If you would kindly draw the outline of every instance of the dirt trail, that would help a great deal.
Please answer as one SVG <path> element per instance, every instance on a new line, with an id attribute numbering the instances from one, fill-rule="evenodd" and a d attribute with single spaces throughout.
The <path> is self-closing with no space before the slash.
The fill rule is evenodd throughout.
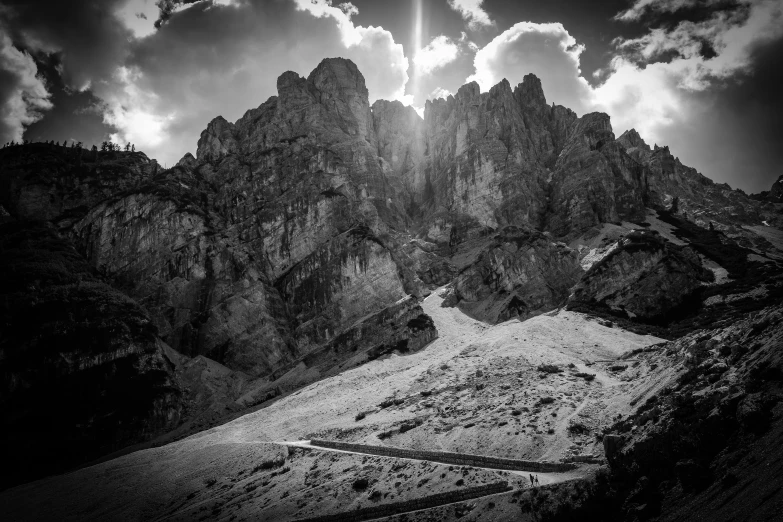
<path id="1" fill-rule="evenodd" d="M 534 475 L 542 486 L 545 485 L 571 480 L 585 476 L 590 466 L 582 466 L 574 470 L 562 472 L 541 472 L 525 470 L 511 470 L 482 466 L 470 466 L 474 468 L 513 474 L 529 479 L 530 475 Z M 293 447 L 306 448 L 311 450 L 370 456 L 374 454 L 357 451 L 353 451 L 312 445 L 307 439 L 302 441 L 280 441 L 274 443 Z M 386 457 L 405 461 L 418 462 L 425 462 L 419 459 L 403 457 Z"/>

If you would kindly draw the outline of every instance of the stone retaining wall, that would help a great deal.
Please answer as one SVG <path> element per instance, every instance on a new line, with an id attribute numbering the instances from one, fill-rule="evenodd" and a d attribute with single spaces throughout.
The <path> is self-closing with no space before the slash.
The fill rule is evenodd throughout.
<path id="1" fill-rule="evenodd" d="M 376 455 L 429 461 L 466 466 L 481 467 L 487 467 L 496 469 L 515 470 L 537 472 L 562 472 L 576 468 L 575 464 L 565 463 L 541 462 L 468 454 L 448 452 L 413 450 L 384 446 L 379 446 L 314 439 L 310 441 L 311 445 L 348 451 Z"/>
<path id="2" fill-rule="evenodd" d="M 431 508 L 447 504 L 468 500 L 493 494 L 506 492 L 512 489 L 506 481 L 452 491 L 449 491 L 415 499 L 400 502 L 384 504 L 350 511 L 304 519 L 299 519 L 295 522 L 354 522 L 395 515 L 395 514 Z"/>

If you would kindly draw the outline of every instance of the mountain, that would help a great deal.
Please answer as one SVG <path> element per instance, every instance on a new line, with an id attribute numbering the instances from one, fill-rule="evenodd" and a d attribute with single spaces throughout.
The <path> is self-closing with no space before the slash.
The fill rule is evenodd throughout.
<path id="1" fill-rule="evenodd" d="M 21 458 L 5 469 L 5 487 L 123 449 L 157 446 L 227 422 L 244 413 L 281 418 L 275 405 L 293 405 L 287 416 L 311 407 L 296 397 L 321 385 L 338 394 L 336 382 L 368 391 L 368 383 L 351 380 L 367 373 L 383 380 L 400 359 L 419 362 L 372 392 L 385 395 L 321 420 L 333 428 L 308 427 L 307 435 L 364 438 L 370 431 L 345 429 L 345 414 L 355 423 L 403 387 L 426 398 L 421 381 L 437 389 L 441 372 L 455 380 L 447 395 L 467 390 L 459 364 L 475 372 L 471 353 L 486 345 L 485 333 L 523 331 L 543 343 L 516 377 L 504 374 L 497 401 L 517 401 L 531 365 L 545 364 L 552 348 L 535 327 L 555 332 L 576 321 L 599 341 L 588 347 L 577 337 L 564 337 L 560 364 L 571 364 L 575 381 L 591 374 L 575 353 L 596 359 L 621 356 L 626 350 L 603 344 L 613 328 L 626 345 L 641 347 L 728 326 L 779 303 L 783 293 L 783 204 L 770 197 L 756 198 L 713 182 L 673 157 L 667 147 L 649 147 L 633 129 L 615 137 L 607 114 L 578 114 L 547 101 L 539 79 L 529 74 L 514 88 L 504 80 L 483 94 L 476 83 L 465 84 L 454 96 L 427 102 L 423 118 L 400 102 L 379 100 L 370 105 L 364 78 L 351 60 L 326 58 L 306 79 L 291 71 L 278 77 L 277 94 L 233 123 L 216 116 L 201 134 L 195 151 L 167 170 L 140 152 L 93 152 L 34 142 L 0 150 L 0 244 L 7 273 L 17 274 L 1 287 L 5 302 L 0 367 L 6 448 L 41 430 L 36 407 L 56 396 L 58 415 L 48 419 L 47 429 L 99 445 L 62 462 L 53 462 L 63 445 L 31 437 L 28 446 L 46 448 L 26 472 Z M 405 415 L 403 426 L 393 416 L 374 427 L 411 448 L 452 449 L 462 441 L 474 452 L 515 451 L 511 439 L 441 437 L 450 429 Z M 525 459 L 562 454 L 573 434 L 561 425 L 551 428 L 558 441 L 527 447 Z M 443 349 L 443 365 L 416 372 Z M 618 384 L 609 369 L 596 385 Z M 312 400 L 330 412 L 329 394 Z M 430 435 L 411 439 L 402 435 L 414 428 Z M 469 323 L 466 345 L 454 335 Z M 630 406 L 609 405 L 606 411 L 629 413 Z M 281 438 L 294 436 L 289 426 L 274 433 Z M 612 394 L 601 394 L 596 403 L 608 406 Z M 501 357 L 521 357 L 510 348 Z"/>

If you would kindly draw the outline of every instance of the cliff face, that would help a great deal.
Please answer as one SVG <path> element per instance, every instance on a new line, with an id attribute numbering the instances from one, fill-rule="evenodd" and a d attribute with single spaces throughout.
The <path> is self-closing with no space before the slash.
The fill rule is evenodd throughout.
<path id="1" fill-rule="evenodd" d="M 347 327 L 390 306 L 421 286 L 412 272 L 405 269 L 392 252 L 397 240 L 392 227 L 406 226 L 401 183 L 390 181 L 409 164 L 395 147 L 394 129 L 379 125 L 389 158 L 385 163 L 377 156 L 378 140 L 363 78 L 350 60 L 326 60 L 305 79 L 289 71 L 278 79 L 278 94 L 233 124 L 218 116 L 202 133 L 195 158 L 187 156 L 174 168 L 125 193 L 99 203 L 72 230 L 91 262 L 126 284 L 125 289 L 150 309 L 163 338 L 176 350 L 191 356 L 202 354 L 250 375 L 268 375 L 318 348 Z"/>
<path id="2" fill-rule="evenodd" d="M 775 215 L 774 209 L 764 209 L 755 201 L 740 191 L 734 190 L 727 184 L 718 184 L 689 167 L 682 164 L 679 159 L 672 155 L 668 146 L 655 145 L 652 149 L 645 143 L 635 130 L 631 129 L 618 138 L 617 143 L 643 168 L 647 184 L 646 200 L 649 206 L 671 207 L 676 197 L 679 210 L 695 222 L 705 227 L 711 222 L 725 229 L 729 229 L 738 225 L 755 225 L 767 220 L 780 224 L 779 217 Z"/>
<path id="3" fill-rule="evenodd" d="M 564 303 L 572 287 L 576 284 L 583 272 L 576 252 L 562 243 L 557 243 L 542 233 L 518 227 L 509 226 L 502 229 L 478 257 L 476 261 L 457 276 L 453 283 L 454 292 L 448 304 L 456 304 L 468 314 L 491 323 L 501 322 L 513 318 L 524 319 L 553 309 Z"/>
<path id="4" fill-rule="evenodd" d="M 666 147 L 650 149 L 634 130 L 615 138 L 607 115 L 596 113 L 579 116 L 562 106 L 548 105 L 539 80 L 530 74 L 515 89 L 505 80 L 483 94 L 475 83 L 464 85 L 455 96 L 427 102 L 424 119 L 399 102 L 376 101 L 370 108 L 364 79 L 352 61 L 327 58 L 306 79 L 288 71 L 277 79 L 278 94 L 233 123 L 217 116 L 201 134 L 195 157 L 188 153 L 174 168 L 163 171 L 141 153 L 91 153 L 79 150 L 33 151 L 27 146 L 8 154 L 2 177 L 2 204 L 17 220 L 43 216 L 72 237 L 91 264 L 112 278 L 116 285 L 147 308 L 163 340 L 188 356 L 204 355 L 252 376 L 270 375 L 317 350 L 347 328 L 410 295 L 421 297 L 432 287 L 449 283 L 457 274 L 454 299 L 464 305 L 486 301 L 490 321 L 548 310 L 562 301 L 581 273 L 573 256 L 555 244 L 558 239 L 569 241 L 607 222 L 643 221 L 647 206 L 679 204 L 680 211 L 750 220 L 762 218 L 757 202 L 713 183 L 673 158 Z M 529 236 L 529 243 L 497 239 L 471 267 L 451 257 L 499 231 L 519 229 L 549 233 L 552 239 Z M 538 288 L 523 299 L 521 289 Z"/>
<path id="5" fill-rule="evenodd" d="M 513 91 L 505 79 L 486 93 L 480 93 L 477 83 L 464 85 L 454 97 L 427 102 L 425 113 L 425 153 L 420 166 L 409 183 L 417 187 L 420 204 L 428 206 L 431 216 L 425 236 L 434 241 L 466 240 L 487 229 L 496 229 L 508 225 L 527 226 L 551 231 L 557 236 L 574 237 L 601 222 L 637 219 L 644 215 L 644 193 L 646 188 L 643 169 L 615 140 L 607 115 L 590 113 L 581 118 L 563 106 L 547 105 L 539 79 L 529 74 Z"/>
<path id="6" fill-rule="evenodd" d="M 713 273 L 703 267 L 698 255 L 688 247 L 676 246 L 666 241 L 655 233 L 647 231 L 636 231 L 621 239 L 615 249 L 591 267 L 574 289 L 569 299 L 569 307 L 582 310 L 602 305 L 614 311 L 647 320 L 665 320 L 666 316 L 687 300 L 692 292 L 703 284 L 713 281 Z"/>
<path id="7" fill-rule="evenodd" d="M 183 390 L 147 312 L 136 303 L 109 285 L 76 251 L 69 241 L 60 237 L 49 224 L 12 222 L 0 225 L 0 267 L 5 275 L 0 284 L 0 296 L 4 304 L 1 311 L 0 406 L 3 430 L 3 472 L 0 476 L 0 487 L 35 478 L 45 473 L 60 472 L 84 461 L 133 443 L 151 438 L 178 426 L 185 410 Z"/>

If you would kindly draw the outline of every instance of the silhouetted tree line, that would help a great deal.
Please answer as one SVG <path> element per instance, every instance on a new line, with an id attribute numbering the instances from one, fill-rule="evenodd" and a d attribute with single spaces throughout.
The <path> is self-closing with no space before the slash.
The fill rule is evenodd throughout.
<path id="1" fill-rule="evenodd" d="M 103 152 L 120 152 L 124 150 L 126 152 L 135 152 L 135 145 L 129 142 L 123 147 L 119 144 L 108 141 L 102 142 L 100 150 Z M 13 147 L 35 143 L 41 143 L 59 147 L 68 148 L 68 144 L 67 140 L 64 140 L 61 145 L 53 140 L 40 142 L 35 142 L 28 140 L 24 140 L 18 143 L 12 140 L 12 141 L 5 143 L 2 148 L 6 148 Z M 77 142 L 71 141 L 70 149 L 81 149 L 83 145 L 81 141 Z M 93 152 L 97 153 L 98 149 L 97 145 L 93 145 L 91 149 Z"/>

